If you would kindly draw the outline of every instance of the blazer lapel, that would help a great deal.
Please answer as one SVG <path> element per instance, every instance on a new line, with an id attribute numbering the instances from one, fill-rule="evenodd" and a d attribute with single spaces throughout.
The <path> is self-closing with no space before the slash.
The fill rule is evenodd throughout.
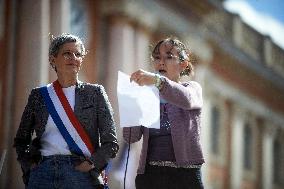
<path id="1" fill-rule="evenodd" d="M 88 109 L 94 106 L 93 98 L 92 94 L 88 93 L 88 90 L 85 89 L 83 83 L 81 82 L 79 82 L 76 87 L 75 90 L 75 103 L 74 112 L 76 116 L 80 122 L 89 117 L 89 116 L 86 111 Z"/>

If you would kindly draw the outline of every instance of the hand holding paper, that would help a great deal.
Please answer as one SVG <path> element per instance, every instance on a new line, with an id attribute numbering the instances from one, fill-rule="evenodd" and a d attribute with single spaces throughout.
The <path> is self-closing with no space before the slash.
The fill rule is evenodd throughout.
<path id="1" fill-rule="evenodd" d="M 118 74 L 117 93 L 119 109 L 120 121 L 120 126 L 123 127 L 140 126 L 142 125 L 149 128 L 155 128 L 160 129 L 160 107 L 159 92 L 157 88 L 153 86 L 140 86 L 134 82 L 130 82 L 130 77 L 124 73 L 119 71 Z"/>

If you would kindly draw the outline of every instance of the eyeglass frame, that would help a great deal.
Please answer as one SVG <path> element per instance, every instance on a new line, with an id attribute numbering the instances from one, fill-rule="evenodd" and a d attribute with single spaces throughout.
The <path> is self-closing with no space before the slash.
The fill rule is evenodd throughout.
<path id="1" fill-rule="evenodd" d="M 154 64 L 156 64 L 161 63 L 159 62 L 163 59 L 165 64 L 173 63 L 171 62 L 175 59 L 174 58 L 179 60 L 179 62 L 181 62 L 185 60 L 187 60 L 181 56 L 171 55 L 173 54 L 169 54 L 165 56 L 158 55 L 154 57 L 153 55 L 151 58 L 151 59 Z M 158 59 L 155 57 L 159 57 L 159 59 Z M 169 59 L 167 61 L 167 58 L 171 58 Z"/>
<path id="2" fill-rule="evenodd" d="M 61 54 L 65 60 L 77 60 L 82 61 L 84 57 L 84 56 L 83 54 L 79 52 L 75 52 L 75 53 L 70 51 L 66 51 Z"/>

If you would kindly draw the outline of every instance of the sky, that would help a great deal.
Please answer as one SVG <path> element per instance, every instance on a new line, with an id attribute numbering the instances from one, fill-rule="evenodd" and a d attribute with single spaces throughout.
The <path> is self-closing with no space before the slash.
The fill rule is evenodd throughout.
<path id="1" fill-rule="evenodd" d="M 224 7 L 229 11 L 238 14 L 242 19 L 246 23 L 261 33 L 270 36 L 273 42 L 279 46 L 284 50 L 284 0 L 225 0 L 224 3 Z"/>

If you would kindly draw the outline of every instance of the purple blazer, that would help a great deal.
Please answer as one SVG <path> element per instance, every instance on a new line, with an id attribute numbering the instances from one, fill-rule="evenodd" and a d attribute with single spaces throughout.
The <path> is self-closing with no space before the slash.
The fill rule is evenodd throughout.
<path id="1" fill-rule="evenodd" d="M 171 126 L 171 133 L 176 163 L 181 166 L 197 164 L 204 164 L 204 159 L 200 143 L 200 139 L 201 123 L 200 125 L 201 117 L 201 109 L 203 104 L 202 95 L 202 89 L 199 83 L 192 81 L 181 84 L 177 83 L 166 78 L 163 85 L 162 89 L 160 91 L 160 96 L 168 102 L 167 107 L 168 112 L 168 116 Z M 137 174 L 141 174 L 144 173 L 147 156 L 148 145 L 149 135 L 149 129 L 140 125 L 135 127 L 127 127 L 123 128 L 123 134 L 124 140 L 128 143 L 133 143 L 139 141 L 143 134 L 143 142 Z M 130 132 L 131 128 L 131 137 L 129 141 Z"/>

